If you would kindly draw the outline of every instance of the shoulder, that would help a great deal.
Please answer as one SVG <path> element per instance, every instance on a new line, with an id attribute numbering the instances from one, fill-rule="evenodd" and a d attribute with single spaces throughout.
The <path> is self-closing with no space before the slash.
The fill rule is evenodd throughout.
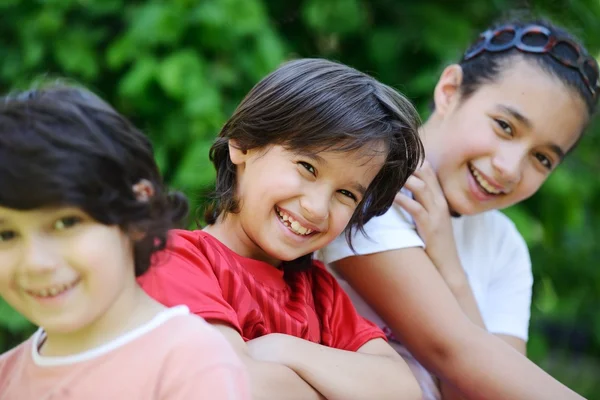
<path id="1" fill-rule="evenodd" d="M 12 349 L 0 355 L 0 384 L 7 379 L 7 377 L 12 375 L 17 372 L 17 366 L 22 364 L 23 360 L 31 359 L 30 355 L 33 344 L 33 338 L 31 338 Z"/>
<path id="2" fill-rule="evenodd" d="M 507 246 L 512 248 L 516 247 L 523 248 L 527 247 L 526 243 L 513 221 L 506 215 L 502 212 L 497 210 L 493 210 L 472 216 L 465 216 L 453 220 L 455 231 L 459 237 L 467 237 L 470 241 L 475 240 L 482 242 L 487 242 L 495 248 L 503 248 L 502 251 L 506 251 Z"/>
<path id="3" fill-rule="evenodd" d="M 393 205 L 387 212 L 380 216 L 372 218 L 364 227 L 364 233 L 358 230 L 353 232 L 351 239 L 354 252 L 346 239 L 346 235 L 344 234 L 335 239 L 330 245 L 318 252 L 318 258 L 327 263 L 331 263 L 350 256 L 357 255 L 364 255 L 411 247 L 424 247 L 424 243 L 419 236 L 412 218 L 399 206 Z"/>
<path id="4" fill-rule="evenodd" d="M 177 363 L 182 359 L 193 358 L 195 364 L 202 364 L 202 369 L 211 366 L 227 364 L 234 366 L 241 366 L 240 360 L 227 340 L 219 331 L 199 316 L 192 314 L 188 314 L 175 317 L 169 323 L 166 336 L 172 338 L 170 345 L 171 359 L 175 359 Z"/>

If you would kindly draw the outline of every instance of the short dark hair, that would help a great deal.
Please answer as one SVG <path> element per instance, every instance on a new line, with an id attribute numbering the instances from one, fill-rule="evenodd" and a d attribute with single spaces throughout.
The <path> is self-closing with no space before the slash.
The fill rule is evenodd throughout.
<path id="1" fill-rule="evenodd" d="M 228 141 L 232 139 L 244 150 L 274 145 L 280 145 L 292 151 L 303 150 L 312 152 L 327 151 L 342 152 L 356 150 L 370 152 L 383 143 L 386 154 L 385 163 L 367 190 L 363 199 L 352 216 L 346 232 L 349 243 L 352 228 L 362 229 L 365 223 L 373 217 L 385 213 L 393 203 L 394 197 L 418 166 L 424 155 L 423 147 L 418 134 L 420 120 L 417 112 L 410 102 L 394 89 L 379 82 L 375 79 L 346 65 L 322 59 L 301 59 L 286 63 L 263 79 L 249 92 L 223 127 L 210 151 L 210 158 L 216 168 L 217 176 L 213 202 L 206 211 L 205 219 L 208 224 L 214 224 L 219 216 L 239 211 L 236 196 L 236 169 L 229 157 Z"/>
<path id="2" fill-rule="evenodd" d="M 461 59 L 460 63 L 463 73 L 463 78 L 460 89 L 462 98 L 466 99 L 484 84 L 493 82 L 498 78 L 500 73 L 509 66 L 514 57 L 521 57 L 526 60 L 534 62 L 544 71 L 557 78 L 577 93 L 585 103 L 590 116 L 594 113 L 598 99 L 598 93 L 594 96 L 577 70 L 564 65 L 547 53 L 535 53 L 523 52 L 513 47 L 505 51 L 499 52 L 491 52 L 485 51 L 473 58 L 467 60 Z M 570 40 L 577 44 L 587 56 L 588 51 L 579 40 L 565 29 L 556 25 L 545 19 L 533 19 L 529 20 L 519 19 L 510 19 L 495 24 L 488 29 L 493 30 L 502 26 L 511 25 L 518 29 L 530 25 L 538 25 L 547 28 L 553 36 Z M 500 45 L 513 39 L 510 33 L 503 33 L 494 39 L 495 44 Z M 544 44 L 547 39 L 541 35 L 531 35 L 529 45 Z M 553 50 L 558 54 L 564 55 L 573 51 L 569 46 L 560 44 Z"/>
<path id="3" fill-rule="evenodd" d="M 80 87 L 60 85 L 51 85 L 46 87 L 13 94 L 0 99 L 0 204 L 9 209 L 28 210 L 51 206 L 71 206 L 78 207 L 100 223 L 107 225 L 118 225 L 123 231 L 143 234 L 143 238 L 134 242 L 135 275 L 140 276 L 149 268 L 152 254 L 165 246 L 168 230 L 174 223 L 182 220 L 187 212 L 187 200 L 181 193 L 167 193 L 154 158 L 152 146 L 148 138 L 108 104 L 90 92 Z M 143 178 L 153 184 L 154 194 L 148 201 L 138 201 L 132 187 Z"/>

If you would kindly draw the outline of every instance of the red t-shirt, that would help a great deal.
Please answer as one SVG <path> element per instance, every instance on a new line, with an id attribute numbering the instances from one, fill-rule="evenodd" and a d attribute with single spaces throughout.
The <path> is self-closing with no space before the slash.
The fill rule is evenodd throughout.
<path id="1" fill-rule="evenodd" d="M 386 337 L 379 328 L 359 315 L 348 297 L 320 262 L 315 261 L 313 267 L 306 271 L 293 273 L 285 279 L 282 271 L 267 263 L 239 256 L 215 238 L 202 231 L 172 230 L 170 234 L 168 249 L 159 253 L 153 266 L 138 281 L 147 293 L 166 306 L 187 305 L 191 311 L 209 321 L 225 323 L 235 328 L 246 341 L 271 333 L 283 333 L 334 348 L 355 351 L 369 340 Z"/>

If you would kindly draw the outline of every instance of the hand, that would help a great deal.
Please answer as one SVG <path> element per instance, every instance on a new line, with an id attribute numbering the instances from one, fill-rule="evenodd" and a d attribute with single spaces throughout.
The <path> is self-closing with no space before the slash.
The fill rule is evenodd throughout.
<path id="1" fill-rule="evenodd" d="M 418 233 L 426 245 L 426 252 L 444 278 L 458 274 L 464 275 L 457 252 L 448 205 L 435 173 L 430 164 L 425 160 L 422 165 L 406 182 L 405 188 L 412 192 L 414 199 L 401 192 L 396 195 L 395 202 L 403 208 L 414 218 Z M 456 268 L 457 264 L 461 271 Z"/>

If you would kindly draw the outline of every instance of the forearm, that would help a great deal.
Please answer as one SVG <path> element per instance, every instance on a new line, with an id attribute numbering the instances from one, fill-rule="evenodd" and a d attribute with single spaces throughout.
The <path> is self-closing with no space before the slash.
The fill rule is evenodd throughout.
<path id="1" fill-rule="evenodd" d="M 519 399 L 583 399 L 579 395 L 557 381 L 521 354 L 499 339 L 479 329 L 473 329 L 472 334 L 465 336 L 461 344 L 459 354 L 448 354 L 448 358 L 438 360 L 432 369 L 440 372 L 442 368 L 446 371 L 446 377 L 448 381 L 453 383 L 467 399 L 502 399 L 506 398 Z"/>
<path id="2" fill-rule="evenodd" d="M 457 254 L 450 256 L 443 260 L 432 259 L 445 282 L 454 296 L 462 310 L 473 323 L 481 328 L 486 329 L 486 327 L 482 317 L 474 295 L 465 272 L 461 264 Z"/>
<path id="3" fill-rule="evenodd" d="M 306 341 L 299 341 L 297 346 L 289 349 L 286 353 L 282 362 L 296 372 L 301 377 L 308 382 L 328 399 L 412 399 L 420 398 L 420 389 L 414 377 L 407 366 L 401 358 L 397 358 L 341 350 L 331 348 Z"/>
<path id="4" fill-rule="evenodd" d="M 243 359 L 249 374 L 252 399 L 257 400 L 268 400 L 272 399 L 291 400 L 320 400 L 325 398 L 316 390 L 295 372 L 287 366 L 276 363 L 257 361 L 249 357 Z"/>
<path id="5" fill-rule="evenodd" d="M 483 329 L 487 329 L 484 322 L 475 298 L 466 276 L 462 277 L 454 278 L 448 281 L 448 285 L 457 302 L 467 317 L 476 325 Z"/>
<path id="6" fill-rule="evenodd" d="M 448 383 L 443 381 L 440 381 L 440 388 L 441 398 L 444 400 L 464 400 L 464 398 L 460 393 L 458 390 Z"/>

